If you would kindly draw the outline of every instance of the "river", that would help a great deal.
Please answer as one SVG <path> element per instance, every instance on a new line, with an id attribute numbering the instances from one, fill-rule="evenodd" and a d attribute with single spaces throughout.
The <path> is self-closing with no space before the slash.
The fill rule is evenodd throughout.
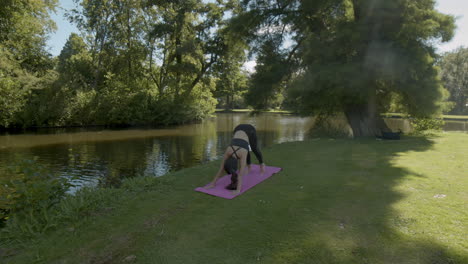
<path id="1" fill-rule="evenodd" d="M 118 186 L 123 178 L 143 175 L 148 176 L 160 176 L 169 172 L 205 163 L 219 158 L 225 148 L 230 142 L 233 128 L 239 123 L 250 123 L 257 128 L 260 148 L 267 148 L 275 144 L 292 141 L 301 141 L 308 137 L 313 125 L 313 118 L 282 114 L 266 113 L 254 116 L 244 113 L 219 113 L 214 117 L 200 123 L 176 126 L 161 129 L 147 128 L 113 129 L 94 128 L 50 129 L 40 129 L 19 134 L 0 133 L 0 177 L 4 177 L 9 172 L 6 168 L 23 160 L 34 160 L 59 177 L 67 177 L 76 186 L 68 191 L 73 192 L 84 186 L 99 186 L 103 187 Z M 467 131 L 468 127 L 467 122 L 447 121 L 444 130 L 458 130 Z M 401 119 L 386 119 L 391 128 L 399 128 L 406 132 L 409 128 L 408 122 Z M 253 156 L 253 163 L 257 161 Z M 267 155 L 265 159 L 268 164 Z"/>

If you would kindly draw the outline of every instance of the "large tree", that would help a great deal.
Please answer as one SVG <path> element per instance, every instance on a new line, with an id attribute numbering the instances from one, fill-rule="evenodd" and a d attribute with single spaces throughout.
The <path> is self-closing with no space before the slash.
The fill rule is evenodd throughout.
<path id="1" fill-rule="evenodd" d="M 400 95 L 402 104 L 407 112 L 414 115 L 430 115 L 438 111 L 443 90 L 435 64 L 435 51 L 433 44 L 435 40 L 447 41 L 452 38 L 454 26 L 454 18 L 437 12 L 434 7 L 435 0 L 340 0 L 314 1 L 259 0 L 255 1 L 243 1 L 244 12 L 233 20 L 232 30 L 254 41 L 265 42 L 271 34 L 277 35 L 278 50 L 277 54 L 283 54 L 282 64 L 289 69 L 283 72 L 283 78 L 275 77 L 281 82 L 288 81 L 292 98 L 304 113 L 325 114 L 340 112 L 345 114 L 355 136 L 371 136 L 379 134 L 384 125 L 379 114 L 391 92 Z M 271 68 L 264 66 L 258 70 Z M 271 84 L 272 92 L 275 86 Z"/>
<path id="2" fill-rule="evenodd" d="M 120 80 L 128 84 L 136 78 L 140 77 L 143 72 L 142 66 L 146 53 L 141 40 L 145 37 L 143 12 L 144 6 L 144 2 L 127 0 L 122 1 L 106 0 L 75 0 L 77 8 L 69 11 L 68 18 L 78 26 L 84 36 L 90 49 L 94 74 L 92 87 L 96 89 L 105 84 L 105 75 L 110 72 L 118 75 Z"/>
<path id="3" fill-rule="evenodd" d="M 159 90 L 160 94 L 170 94 L 175 99 L 181 99 L 190 95 L 193 90 L 210 72 L 214 65 L 223 54 L 227 51 L 224 37 L 221 31 L 224 22 L 223 15 L 226 8 L 222 1 L 218 1 L 218 5 L 213 3 L 207 3 L 201 0 L 174 1 L 162 0 L 154 0 L 150 1 L 154 11 L 152 31 L 149 36 L 151 47 L 150 60 L 155 58 L 158 67 L 151 71 L 153 79 Z M 152 60 L 150 66 L 154 65 Z"/>
<path id="4" fill-rule="evenodd" d="M 247 44 L 241 39 L 235 38 L 227 32 L 225 31 L 220 33 L 223 37 L 224 50 L 213 68 L 213 74 L 216 79 L 216 90 L 214 91 L 214 95 L 218 100 L 218 105 L 222 106 L 226 109 L 240 108 L 245 107 L 243 96 L 247 90 L 248 71 L 241 69 L 247 58 L 246 50 L 248 50 Z"/>

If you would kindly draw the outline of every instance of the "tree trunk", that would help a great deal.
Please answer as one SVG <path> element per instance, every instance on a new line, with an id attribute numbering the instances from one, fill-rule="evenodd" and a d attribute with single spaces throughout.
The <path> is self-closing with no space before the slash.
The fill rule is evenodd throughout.
<path id="1" fill-rule="evenodd" d="M 456 115 L 461 115 L 465 113 L 465 109 L 467 101 L 465 96 L 461 93 L 460 94 L 457 98 L 458 99 L 456 103 L 455 111 L 454 111 Z"/>
<path id="2" fill-rule="evenodd" d="M 230 98 L 229 94 L 227 94 L 226 97 L 226 101 L 225 105 L 226 104 L 225 106 L 226 110 L 230 110 L 231 109 Z"/>
<path id="3" fill-rule="evenodd" d="M 380 115 L 377 110 L 377 99 L 374 91 L 369 93 L 367 102 L 364 103 L 350 104 L 345 107 L 345 115 L 351 128 L 353 133 L 353 137 L 370 137 L 381 136 L 382 129 L 383 130 L 389 131 L 389 129 Z"/>

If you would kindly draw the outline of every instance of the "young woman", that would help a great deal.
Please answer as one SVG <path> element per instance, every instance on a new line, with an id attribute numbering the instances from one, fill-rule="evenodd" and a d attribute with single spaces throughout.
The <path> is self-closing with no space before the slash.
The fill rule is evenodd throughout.
<path id="1" fill-rule="evenodd" d="M 226 173 L 231 174 L 231 183 L 226 188 L 233 191 L 234 194 L 240 193 L 242 184 L 242 177 L 250 171 L 251 159 L 249 151 L 250 149 L 253 151 L 261 165 L 261 173 L 265 171 L 265 166 L 262 155 L 258 147 L 257 137 L 255 128 L 249 124 L 239 124 L 234 130 L 234 134 L 229 147 L 225 151 L 221 165 L 213 181 L 207 188 L 213 188 L 216 184 L 217 180 L 223 175 L 223 168 Z M 240 168 L 239 173 L 237 173 L 238 163 L 240 161 Z"/>

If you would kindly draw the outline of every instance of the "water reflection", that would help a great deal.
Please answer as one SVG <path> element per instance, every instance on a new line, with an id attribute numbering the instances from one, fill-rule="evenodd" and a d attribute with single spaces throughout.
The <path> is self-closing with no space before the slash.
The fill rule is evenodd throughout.
<path id="1" fill-rule="evenodd" d="M 141 175 L 160 176 L 168 172 L 196 165 L 219 158 L 223 150 L 230 142 L 233 128 L 240 123 L 251 123 L 257 128 L 260 148 L 268 147 L 274 144 L 291 141 L 301 141 L 309 134 L 313 124 L 313 118 L 304 118 L 290 115 L 274 114 L 262 114 L 254 117 L 244 113 L 229 114 L 223 113 L 213 118 L 198 124 L 185 125 L 161 129 L 130 129 L 112 130 L 106 129 L 87 131 L 82 129 L 72 130 L 47 130 L 47 133 L 41 130 L 31 133 L 12 135 L 0 135 L 0 177 L 7 177 L 5 168 L 9 165 L 21 160 L 36 158 L 39 163 L 45 166 L 57 175 L 71 179 L 73 183 L 77 185 L 71 192 L 83 186 L 118 186 L 123 178 Z M 409 130 L 409 124 L 401 119 L 386 119 L 389 126 L 395 129 Z M 445 125 L 447 130 L 466 130 L 466 122 L 454 122 Z"/>
<path id="2" fill-rule="evenodd" d="M 52 130 L 48 135 L 41 130 L 33 133 L 14 135 L 0 135 L 0 173 L 5 177 L 5 167 L 20 160 L 35 159 L 59 176 L 69 178 L 76 186 L 71 192 L 83 186 L 118 186 L 123 178 L 141 175 L 160 176 L 170 171 L 193 166 L 219 158 L 226 146 L 230 143 L 233 128 L 240 123 L 251 123 L 258 129 L 259 147 L 264 148 L 280 142 L 303 140 L 305 134 L 312 126 L 311 118 L 302 118 L 289 115 L 267 114 L 252 116 L 245 114 L 219 114 L 215 117 L 198 124 L 185 125 L 163 129 L 133 129 L 89 131 L 62 131 L 58 133 Z"/>

